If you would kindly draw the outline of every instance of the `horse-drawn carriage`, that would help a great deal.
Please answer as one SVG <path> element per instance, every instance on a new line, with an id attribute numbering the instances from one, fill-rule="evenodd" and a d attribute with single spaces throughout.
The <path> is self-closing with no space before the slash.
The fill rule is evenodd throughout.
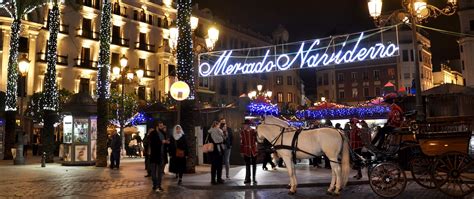
<path id="1" fill-rule="evenodd" d="M 405 172 L 401 165 L 408 165 L 412 177 L 416 183 L 426 188 L 432 189 L 436 188 L 446 194 L 455 197 L 460 197 L 468 195 L 474 191 L 474 162 L 468 154 L 469 143 L 473 129 L 473 120 L 466 118 L 454 118 L 457 120 L 431 121 L 420 123 L 412 122 L 410 126 L 406 128 L 397 130 L 386 138 L 388 142 L 380 149 L 373 147 L 369 142 L 365 141 L 367 147 L 374 155 L 372 159 L 366 159 L 358 155 L 358 157 L 363 159 L 363 164 L 368 167 L 369 183 L 374 192 L 380 196 L 385 197 L 393 197 L 397 196 L 403 192 L 407 183 L 407 178 Z"/>

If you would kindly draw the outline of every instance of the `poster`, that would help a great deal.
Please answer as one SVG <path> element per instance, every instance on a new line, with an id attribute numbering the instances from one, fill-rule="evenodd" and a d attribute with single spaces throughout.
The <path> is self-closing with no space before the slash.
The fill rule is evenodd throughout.
<path id="1" fill-rule="evenodd" d="M 93 117 L 91 117 L 90 120 L 90 128 L 91 126 L 90 134 L 91 140 L 96 140 L 97 138 L 97 118 Z"/>
<path id="2" fill-rule="evenodd" d="M 68 115 L 64 117 L 63 122 L 63 143 L 72 143 L 73 129 L 72 116 L 70 115 Z"/>
<path id="3" fill-rule="evenodd" d="M 74 119 L 74 143 L 79 144 L 87 144 L 89 140 L 89 120 L 87 119 Z"/>
<path id="4" fill-rule="evenodd" d="M 91 161 L 95 161 L 96 159 L 97 148 L 96 144 L 96 140 L 91 140 Z"/>
<path id="5" fill-rule="evenodd" d="M 75 161 L 87 161 L 87 145 L 76 145 L 75 148 Z"/>

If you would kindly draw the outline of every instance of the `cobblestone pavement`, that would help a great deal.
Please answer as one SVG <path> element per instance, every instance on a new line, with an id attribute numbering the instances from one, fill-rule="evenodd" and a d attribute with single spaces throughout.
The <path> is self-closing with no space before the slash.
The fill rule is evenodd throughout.
<path id="1" fill-rule="evenodd" d="M 164 193 L 154 193 L 151 189 L 151 183 L 149 178 L 144 178 L 143 159 L 122 161 L 121 170 L 111 170 L 107 168 L 85 167 L 65 167 L 58 164 L 48 164 L 46 168 L 41 168 L 39 164 L 20 166 L 7 165 L 0 162 L 0 198 L 170 198 L 174 199 L 213 198 L 283 198 L 337 198 L 324 194 L 328 185 L 321 186 L 298 188 L 298 194 L 289 197 L 285 188 L 275 188 L 267 189 L 249 186 L 234 189 L 229 187 L 232 183 L 206 189 L 198 189 L 191 186 L 186 186 L 186 178 L 207 178 L 202 180 L 204 188 L 208 183 L 208 174 L 201 171 L 197 174 L 184 176 L 184 186 L 177 186 L 173 175 L 166 175 L 163 182 Z M 410 180 L 405 191 L 399 198 L 424 198 L 435 199 L 450 198 L 435 190 L 428 190 L 420 187 Z M 351 185 L 346 188 L 340 198 L 378 198 L 372 191 L 368 185 Z M 287 179 L 280 179 L 286 184 Z"/>

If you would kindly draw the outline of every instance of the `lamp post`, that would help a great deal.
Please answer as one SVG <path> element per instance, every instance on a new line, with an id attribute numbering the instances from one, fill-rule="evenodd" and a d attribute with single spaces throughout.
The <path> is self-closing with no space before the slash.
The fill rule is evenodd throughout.
<path id="1" fill-rule="evenodd" d="M 398 17 L 402 21 L 411 23 L 415 69 L 416 104 L 417 116 L 417 121 L 424 121 L 425 117 L 424 108 L 422 100 L 421 87 L 420 65 L 419 60 L 417 29 L 417 24 L 421 23 L 431 17 L 435 18 L 442 15 L 449 16 L 455 14 L 457 7 L 457 0 L 447 0 L 446 6 L 443 8 L 439 8 L 428 4 L 423 0 L 402 0 L 402 9 L 397 10 L 386 16 L 382 16 L 382 0 L 368 0 L 368 8 L 370 16 L 374 19 L 376 25 L 380 27 L 385 25 L 390 20 L 394 17 Z"/>
<path id="2" fill-rule="evenodd" d="M 23 88 L 20 94 L 20 102 L 19 113 L 20 117 L 21 133 L 17 134 L 18 142 L 17 140 L 16 152 L 16 156 L 14 159 L 14 164 L 17 165 L 21 165 L 25 164 L 25 160 L 23 155 L 24 145 L 25 140 L 23 140 L 24 130 L 23 106 L 24 92 Z M 21 58 L 18 61 L 18 69 L 22 78 L 25 78 L 27 75 L 29 70 L 30 62 L 27 57 L 24 53 Z M 21 86 L 26 87 L 24 84 Z"/>
<path id="3" fill-rule="evenodd" d="M 144 70 L 140 68 L 135 71 L 135 73 L 129 69 L 128 64 L 128 59 L 124 54 L 120 59 L 120 67 L 116 66 L 115 65 L 112 69 L 113 74 L 118 81 L 118 78 L 122 79 L 121 80 L 121 102 L 119 114 L 120 131 L 120 135 L 122 138 L 122 148 L 125 149 L 124 146 L 125 142 L 124 144 L 125 139 L 123 130 L 124 130 L 125 111 L 124 107 L 125 87 L 125 83 L 127 78 L 131 82 L 134 78 L 136 72 L 136 74 L 139 84 L 144 74 Z"/>
<path id="4" fill-rule="evenodd" d="M 259 97 L 263 97 L 268 100 L 271 101 L 271 99 L 273 92 L 269 90 L 263 90 L 263 86 L 259 84 L 258 86 L 257 84 L 257 90 L 251 91 L 246 95 L 252 100 L 253 100 L 257 99 Z"/>

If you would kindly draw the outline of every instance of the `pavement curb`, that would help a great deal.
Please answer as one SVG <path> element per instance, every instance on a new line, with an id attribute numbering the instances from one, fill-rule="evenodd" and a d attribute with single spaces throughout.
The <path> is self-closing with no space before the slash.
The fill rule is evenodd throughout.
<path id="1" fill-rule="evenodd" d="M 210 185 L 210 182 L 209 185 L 181 185 L 184 187 L 189 189 L 200 190 L 236 190 L 257 189 L 276 189 L 287 188 L 288 184 L 284 184 L 258 185 L 232 185 L 230 186 L 225 184 L 215 185 Z M 310 183 L 298 184 L 297 188 L 298 187 L 306 188 L 311 187 L 316 187 L 329 186 L 329 182 L 321 182 L 319 183 Z M 360 185 L 369 184 L 369 180 L 363 180 L 359 181 L 350 181 L 346 184 L 348 185 Z"/>

